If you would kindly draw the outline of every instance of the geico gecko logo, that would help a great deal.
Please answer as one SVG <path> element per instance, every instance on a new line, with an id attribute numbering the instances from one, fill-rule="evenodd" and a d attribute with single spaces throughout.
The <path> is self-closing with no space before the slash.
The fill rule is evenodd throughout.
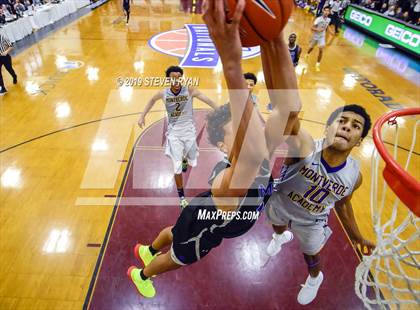
<path id="1" fill-rule="evenodd" d="M 209 35 L 206 25 L 202 24 L 186 24 L 184 28 L 160 33 L 152 37 L 149 41 L 149 45 L 154 49 L 162 53 L 180 58 L 180 66 L 184 67 L 215 68 L 219 60 L 219 56 L 215 47 Z M 258 45 L 257 47 L 243 48 L 242 58 L 247 59 L 255 57 L 260 54 L 260 49 Z"/>

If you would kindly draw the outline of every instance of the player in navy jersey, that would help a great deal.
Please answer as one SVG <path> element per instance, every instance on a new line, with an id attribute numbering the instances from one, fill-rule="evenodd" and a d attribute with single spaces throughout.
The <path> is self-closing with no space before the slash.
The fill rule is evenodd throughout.
<path id="1" fill-rule="evenodd" d="M 298 64 L 300 58 L 301 52 L 302 51 L 300 47 L 296 42 L 297 41 L 297 37 L 296 33 L 293 33 L 289 35 L 289 42 L 288 46 L 290 55 L 292 60 L 293 65 L 296 67 Z"/>
<path id="2" fill-rule="evenodd" d="M 130 1 L 132 5 L 133 4 L 133 0 L 122 0 L 122 4 L 124 12 L 126 16 L 126 25 L 128 25 L 130 16 Z"/>
<path id="3" fill-rule="evenodd" d="M 226 23 L 226 14 L 223 8 L 223 1 L 209 0 L 205 2 L 203 18 L 222 61 L 224 75 L 229 91 L 229 105 L 223 105 L 209 115 L 207 125 L 210 142 L 226 155 L 226 159 L 216 165 L 210 178 L 211 189 L 195 197 L 187 207 L 183 209 L 175 225 L 164 228 L 150 246 L 137 244 L 135 248 L 135 256 L 144 263 L 144 270 L 131 266 L 126 274 L 135 285 L 139 293 L 146 297 L 153 297 L 156 293 L 150 277 L 191 264 L 203 258 L 226 238 L 234 238 L 247 232 L 256 223 L 257 217 L 244 217 L 245 213 L 257 214 L 262 211 L 272 193 L 273 183 L 269 168 L 268 160 L 278 145 L 284 141 L 284 135 L 288 135 L 297 119 L 300 106 L 297 91 L 297 83 L 287 46 L 282 35 L 262 46 L 262 57 L 265 79 L 270 82 L 273 90 L 287 90 L 283 95 L 279 95 L 274 91 L 269 93 L 274 108 L 264 127 L 260 119 L 258 111 L 254 106 L 242 72 L 241 61 L 242 54 L 239 33 L 239 24 L 245 5 L 245 0 L 239 0 L 231 23 Z M 203 214 L 213 214 L 227 212 L 228 218 L 212 217 L 199 218 Z M 161 250 L 169 246 L 170 250 L 163 254 L 158 255 Z M 233 212 L 239 216 L 228 217 Z"/>

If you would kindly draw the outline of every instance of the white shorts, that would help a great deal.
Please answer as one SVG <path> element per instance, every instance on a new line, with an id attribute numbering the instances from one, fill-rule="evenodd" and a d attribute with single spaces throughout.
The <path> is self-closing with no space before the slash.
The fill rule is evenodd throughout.
<path id="1" fill-rule="evenodd" d="M 300 247 L 303 253 L 309 255 L 314 255 L 319 253 L 331 235 L 332 231 L 327 224 L 327 219 L 323 220 L 318 220 L 314 219 L 313 223 L 300 223 L 288 214 L 287 210 L 281 206 L 274 207 L 272 204 L 268 204 L 265 209 L 266 216 L 271 224 L 278 226 L 289 226 L 289 228 L 298 239 L 300 243 Z"/>
<path id="2" fill-rule="evenodd" d="M 186 137 L 174 136 L 170 134 L 167 137 L 165 152 L 165 156 L 166 155 L 172 159 L 174 171 L 175 174 L 179 174 L 182 173 L 182 162 L 185 157 L 187 159 L 188 163 L 191 167 L 195 167 L 197 164 L 197 158 L 199 154 L 195 136 L 188 135 L 184 136 Z"/>
<path id="3" fill-rule="evenodd" d="M 325 47 L 326 43 L 325 42 L 325 36 L 321 36 L 323 37 L 313 37 L 310 42 L 310 48 L 312 48 L 316 46 L 316 45 L 321 48 Z"/>

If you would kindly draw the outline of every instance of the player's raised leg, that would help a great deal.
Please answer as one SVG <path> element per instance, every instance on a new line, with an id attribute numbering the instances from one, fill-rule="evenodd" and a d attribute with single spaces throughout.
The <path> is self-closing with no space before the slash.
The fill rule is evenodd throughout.
<path id="1" fill-rule="evenodd" d="M 144 268 L 142 269 L 132 266 L 127 270 L 127 275 L 136 287 L 140 294 L 150 298 L 155 296 L 155 291 L 152 280 L 148 279 L 152 275 L 156 275 L 163 272 L 176 269 L 180 267 L 170 256 L 170 251 L 162 255 L 159 255 L 160 251 L 172 244 L 173 239 L 172 230 L 173 225 L 162 230 L 150 246 L 138 244 L 135 246 L 134 251 L 135 257 L 140 260 L 145 268 L 150 266 L 148 272 L 144 273 Z"/>
<path id="2" fill-rule="evenodd" d="M 136 258 L 142 262 L 145 267 L 159 254 L 161 250 L 172 243 L 173 238 L 171 230 L 173 226 L 169 226 L 162 230 L 157 237 L 152 243 L 151 245 L 147 245 L 137 244 L 134 249 L 134 253 Z"/>

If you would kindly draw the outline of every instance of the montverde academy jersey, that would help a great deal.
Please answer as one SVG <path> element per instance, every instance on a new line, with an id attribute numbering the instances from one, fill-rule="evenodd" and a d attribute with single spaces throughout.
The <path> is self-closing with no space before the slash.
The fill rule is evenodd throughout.
<path id="1" fill-rule="evenodd" d="M 318 38 L 325 37 L 326 31 L 327 28 L 331 21 L 331 19 L 327 17 L 328 18 L 324 18 L 323 16 L 319 16 L 321 17 L 316 18 L 314 22 L 314 26 L 323 31 L 319 32 L 314 32 L 314 38 Z"/>
<path id="2" fill-rule="evenodd" d="M 163 99 L 167 111 L 168 123 L 169 124 L 168 129 L 184 129 L 187 127 L 194 127 L 193 114 L 193 99 L 189 92 L 188 87 L 182 87 L 178 94 L 174 94 L 170 88 L 164 89 L 164 95 Z"/>
<path id="3" fill-rule="evenodd" d="M 323 140 L 315 141 L 315 149 L 308 157 L 292 165 L 284 165 L 281 171 L 280 178 L 278 181 L 276 191 L 273 195 L 271 202 L 278 208 L 286 208 L 288 213 L 294 215 L 293 217 L 302 221 L 318 219 L 325 219 L 336 203 L 352 193 L 359 177 L 359 162 L 349 156 L 343 164 L 338 167 L 329 167 L 322 157 Z"/>

